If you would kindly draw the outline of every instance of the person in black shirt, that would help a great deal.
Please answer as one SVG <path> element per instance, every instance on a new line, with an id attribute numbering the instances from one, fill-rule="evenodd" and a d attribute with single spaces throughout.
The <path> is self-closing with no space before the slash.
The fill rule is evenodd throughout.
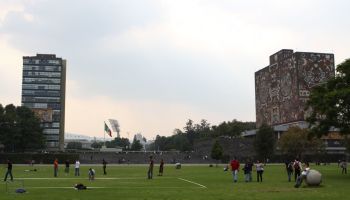
<path id="1" fill-rule="evenodd" d="M 69 174 L 69 170 L 70 164 L 69 160 L 66 160 L 65 163 L 65 174 L 68 175 Z"/>
<path id="2" fill-rule="evenodd" d="M 163 176 L 164 164 L 164 162 L 162 158 L 160 164 L 159 168 L 159 172 L 158 176 Z"/>
<path id="3" fill-rule="evenodd" d="M 107 162 L 106 162 L 104 158 L 102 162 L 103 166 L 103 171 L 105 176 L 107 174 L 106 169 Z"/>
<path id="4" fill-rule="evenodd" d="M 11 181 L 13 181 L 12 168 L 12 162 L 9 160 L 7 160 L 7 166 L 8 164 L 7 169 L 7 170 L 4 181 L 6 181 L 8 176 L 12 177 L 11 178 Z"/>
<path id="5" fill-rule="evenodd" d="M 153 177 L 153 169 L 154 163 L 153 158 L 154 157 L 150 156 L 149 166 L 148 173 L 148 179 L 152 179 Z"/>

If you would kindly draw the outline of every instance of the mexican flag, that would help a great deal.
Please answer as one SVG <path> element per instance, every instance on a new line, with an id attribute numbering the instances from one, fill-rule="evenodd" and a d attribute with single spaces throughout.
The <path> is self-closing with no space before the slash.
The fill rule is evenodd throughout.
<path id="1" fill-rule="evenodd" d="M 104 129 L 106 133 L 107 131 L 107 134 L 111 137 L 112 137 L 112 133 L 110 129 L 109 128 L 105 122 L 104 125 Z"/>

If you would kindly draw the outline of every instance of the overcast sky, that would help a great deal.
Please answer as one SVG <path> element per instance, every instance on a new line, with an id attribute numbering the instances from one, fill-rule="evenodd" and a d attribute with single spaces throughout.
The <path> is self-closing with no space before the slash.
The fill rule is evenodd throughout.
<path id="1" fill-rule="evenodd" d="M 270 0 L 261 1 L 217 0 L 200 1 L 194 0 L 125 0 L 121 1 L 115 0 L 0 0 L 0 103 L 4 105 L 11 103 L 20 105 L 21 97 L 22 56 L 33 56 L 39 53 L 55 54 L 67 60 L 66 132 L 103 137 L 103 121 L 109 118 L 116 119 L 120 122 L 122 137 L 140 132 L 150 140 L 157 134 L 170 136 L 175 128 L 183 128 L 188 118 L 198 122 L 202 119 L 207 119 L 212 125 L 235 119 L 243 121 L 255 121 L 254 72 L 268 65 L 269 56 L 283 48 L 305 51 L 335 53 L 336 65 L 350 57 L 349 51 L 350 43 L 350 1 L 342 0 L 296 0 L 292 1 Z"/>

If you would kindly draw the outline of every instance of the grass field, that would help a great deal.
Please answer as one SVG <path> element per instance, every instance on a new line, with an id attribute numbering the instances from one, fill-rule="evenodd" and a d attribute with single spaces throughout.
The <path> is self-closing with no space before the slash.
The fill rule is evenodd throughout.
<path id="1" fill-rule="evenodd" d="M 256 183 L 256 172 L 253 173 L 253 182 L 245 183 L 242 170 L 240 171 L 238 183 L 233 183 L 231 173 L 223 171 L 223 167 L 193 166 L 188 166 L 184 165 L 180 170 L 175 169 L 173 165 L 166 165 L 163 177 L 154 176 L 153 180 L 146 180 L 147 166 L 107 166 L 107 176 L 102 175 L 102 166 L 92 166 L 96 171 L 96 180 L 91 182 L 87 180 L 87 171 L 90 166 L 81 166 L 81 176 L 78 178 L 74 177 L 72 168 L 69 175 L 65 176 L 63 172 L 63 165 L 60 166 L 58 179 L 53 177 L 53 170 L 51 166 L 35 166 L 38 172 L 25 172 L 24 169 L 31 169 L 27 166 L 14 166 L 14 173 L 15 180 L 12 186 L 16 186 L 22 179 L 27 193 L 21 194 L 7 193 L 5 189 L 6 184 L 2 180 L 0 183 L 0 200 L 14 199 L 37 200 L 43 199 L 52 200 L 58 200 L 65 199 L 76 200 L 133 199 L 214 199 L 273 199 L 279 200 L 298 199 L 309 200 L 334 199 L 349 199 L 350 191 L 349 192 L 350 175 L 342 175 L 336 164 L 325 166 L 310 166 L 320 171 L 323 175 L 323 181 L 321 186 L 312 188 L 303 186 L 297 189 L 293 187 L 293 182 L 288 182 L 286 173 L 283 165 L 270 165 L 265 167 L 262 183 Z M 73 189 L 74 183 L 82 183 L 90 189 L 83 191 L 78 191 Z M 0 169 L 2 177 L 5 173 L 5 166 Z M 158 169 L 156 165 L 154 172 L 156 176 Z"/>

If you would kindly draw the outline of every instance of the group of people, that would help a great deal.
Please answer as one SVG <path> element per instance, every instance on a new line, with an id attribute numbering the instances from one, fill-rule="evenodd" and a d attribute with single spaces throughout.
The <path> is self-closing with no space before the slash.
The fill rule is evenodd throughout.
<path id="1" fill-rule="evenodd" d="M 249 159 L 244 165 L 244 167 L 242 168 L 244 172 L 245 180 L 247 182 L 251 182 L 252 180 L 252 173 L 254 164 Z M 240 169 L 240 163 L 236 157 L 234 157 L 234 158 L 230 163 L 230 165 L 233 177 L 233 182 L 237 182 L 238 180 L 238 173 Z M 255 164 L 255 166 L 257 174 L 257 182 L 262 182 L 262 180 L 264 169 L 264 165 L 258 160 Z"/>
<path id="2" fill-rule="evenodd" d="M 295 187 L 298 188 L 306 178 L 310 170 L 309 164 L 307 163 L 304 164 L 304 167 L 302 167 L 302 163 L 297 159 L 293 160 L 295 161 L 287 162 L 285 163 L 289 183 L 291 179 L 293 172 L 294 174 Z M 253 166 L 255 165 L 257 177 L 257 182 L 262 182 L 263 178 L 264 166 L 265 165 L 258 160 L 255 164 L 249 160 L 247 160 L 242 169 L 244 171 L 245 181 L 246 182 L 251 182 L 252 180 L 252 176 Z M 237 182 L 238 180 L 238 173 L 240 169 L 240 163 L 235 156 L 234 158 L 230 163 L 233 178 L 233 182 Z M 226 167 L 224 170 L 227 169 Z M 345 172 L 343 173 L 346 173 L 346 169 Z"/>
<path id="3" fill-rule="evenodd" d="M 76 160 L 74 166 L 75 171 L 74 171 L 75 176 L 80 176 L 80 161 L 78 160 Z M 58 165 L 59 167 L 58 159 L 55 159 L 53 164 L 54 166 L 54 177 L 57 177 L 58 175 Z M 94 180 L 95 176 L 95 170 L 91 168 L 89 168 L 88 172 L 89 180 Z M 68 175 L 69 173 L 70 166 L 70 162 L 71 161 L 67 160 L 65 162 L 65 170 L 64 168 L 65 175 Z M 104 158 L 102 161 L 103 169 L 103 174 L 106 175 L 107 173 L 106 169 L 107 167 L 107 162 Z"/>
<path id="4" fill-rule="evenodd" d="M 149 165 L 147 174 L 147 178 L 149 179 L 153 179 L 153 173 L 154 163 L 153 156 L 150 156 L 149 159 Z M 159 168 L 159 172 L 158 176 L 163 176 L 164 165 L 164 161 L 165 160 L 161 159 Z"/>

